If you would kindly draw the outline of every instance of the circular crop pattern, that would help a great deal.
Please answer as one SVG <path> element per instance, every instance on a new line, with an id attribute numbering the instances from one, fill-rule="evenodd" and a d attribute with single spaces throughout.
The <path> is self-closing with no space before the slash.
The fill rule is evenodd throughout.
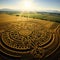
<path id="1" fill-rule="evenodd" d="M 39 27 L 40 26 L 38 25 L 43 26 L 39 24 L 40 25 L 33 23 L 28 23 L 24 22 L 24 23 L 21 22 L 20 24 L 16 24 L 16 23 L 10 26 L 11 29 L 5 31 L 2 35 L 2 39 L 3 43 L 12 48 L 19 49 L 29 49 L 34 46 L 36 45 L 41 46 L 47 43 L 51 40 L 51 35 L 48 31 L 47 33 L 47 30 L 45 30 Z M 12 28 L 14 25 L 14 29 Z M 37 27 L 36 28 L 36 26 L 37 26 Z M 33 44 L 33 45 L 32 46 L 32 44 Z"/>
<path id="2" fill-rule="evenodd" d="M 33 49 L 31 53 L 32 53 L 35 58 L 42 58 L 44 55 L 44 49 L 42 48 L 36 48 L 34 49 Z"/>
<path id="3" fill-rule="evenodd" d="M 48 29 L 46 29 L 46 27 L 44 25 L 37 22 L 33 22 L 33 21 L 31 22 L 31 21 L 24 21 L 23 22 L 22 21 L 17 23 L 11 23 L 6 27 L 4 32 L 3 31 L 1 36 L 1 47 L 4 47 L 4 49 L 1 50 L 6 53 L 10 55 L 13 55 L 13 56 L 20 56 L 21 55 L 22 56 L 24 52 L 24 54 L 29 52 L 29 53 L 32 53 L 33 56 L 35 56 L 36 58 L 42 58 L 44 56 L 45 53 L 44 51 L 45 51 L 45 49 L 50 49 L 50 47 L 48 47 L 48 46 L 52 46 L 52 48 L 51 51 L 54 51 L 52 50 L 54 48 L 55 49 L 55 46 L 52 46 L 52 45 L 55 45 L 51 43 L 54 43 L 54 41 L 55 41 L 55 44 L 57 46 L 58 43 L 58 40 L 55 41 L 55 38 L 56 36 L 55 35 L 53 36 L 53 34 L 50 31 L 48 31 Z M 49 50 L 47 50 L 47 54 L 49 54 Z M 46 47 L 44 50 L 43 47 Z M 57 44 L 56 44 L 56 41 L 57 41 Z M 3 51 L 5 49 L 5 51 Z M 36 47 L 38 47 L 36 48 Z M 6 51 L 6 50 L 8 50 Z M 7 51 L 9 51 L 7 52 Z M 10 52 L 12 52 L 10 53 Z M 46 46 L 47 45 L 47 46 Z M 17 55 L 16 55 L 17 54 Z"/>

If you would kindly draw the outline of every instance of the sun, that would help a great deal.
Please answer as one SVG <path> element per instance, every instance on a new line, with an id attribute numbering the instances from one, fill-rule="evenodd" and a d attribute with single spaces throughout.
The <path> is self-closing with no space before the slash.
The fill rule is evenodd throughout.
<path id="1" fill-rule="evenodd" d="M 26 0 L 22 1 L 22 5 L 21 3 L 22 8 L 21 9 L 25 11 L 29 11 L 33 10 L 34 4 L 31 0 Z"/>
<path id="2" fill-rule="evenodd" d="M 27 9 L 32 7 L 32 3 L 29 1 L 25 1 L 24 3 L 24 7 L 27 8 Z"/>

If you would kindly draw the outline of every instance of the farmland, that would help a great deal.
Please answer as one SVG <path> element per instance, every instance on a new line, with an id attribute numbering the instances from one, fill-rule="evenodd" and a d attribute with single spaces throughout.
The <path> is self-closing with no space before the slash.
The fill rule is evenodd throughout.
<path id="1" fill-rule="evenodd" d="M 6 56 L 10 56 L 7 58 L 11 58 L 11 56 L 18 59 L 19 58 L 21 57 L 28 60 L 30 59 L 31 60 L 31 59 L 34 60 L 31 58 L 45 59 L 45 58 L 50 56 L 51 54 L 55 55 L 54 52 L 57 51 L 60 45 L 60 40 L 59 42 L 60 38 L 60 14 L 52 13 L 31 13 L 33 12 L 28 13 L 12 12 L 0 12 L 0 48 L 1 48 L 0 50 L 2 53 L 8 55 Z"/>
<path id="2" fill-rule="evenodd" d="M 58 13 L 49 13 L 43 12 L 45 13 L 41 12 L 43 13 L 32 13 L 22 14 L 22 16 L 28 17 L 29 16 L 31 18 L 44 20 L 57 22 L 60 22 L 60 14 Z"/>
<path id="3" fill-rule="evenodd" d="M 8 11 L 2 12 L 4 11 L 0 12 L 0 14 L 5 13 L 11 15 L 16 15 L 17 16 L 18 15 L 22 17 L 33 18 L 34 19 L 38 19 L 50 21 L 56 22 L 60 23 L 60 13 L 56 13 L 44 12 L 22 12 L 22 13 L 17 11 L 13 12 L 14 11 L 10 12 L 12 11 L 8 12 L 10 11 L 6 12 Z"/>

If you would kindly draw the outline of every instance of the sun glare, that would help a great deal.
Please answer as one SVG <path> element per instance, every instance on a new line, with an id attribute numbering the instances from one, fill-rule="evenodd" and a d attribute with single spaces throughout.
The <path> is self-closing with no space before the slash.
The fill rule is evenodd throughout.
<path id="1" fill-rule="evenodd" d="M 21 6 L 23 8 L 20 8 L 24 11 L 30 11 L 34 10 L 34 3 L 30 0 L 25 0 L 20 3 L 22 3 Z"/>
<path id="2" fill-rule="evenodd" d="M 27 8 L 31 8 L 31 4 L 32 6 L 31 2 L 27 1 L 24 2 L 24 7 Z"/>

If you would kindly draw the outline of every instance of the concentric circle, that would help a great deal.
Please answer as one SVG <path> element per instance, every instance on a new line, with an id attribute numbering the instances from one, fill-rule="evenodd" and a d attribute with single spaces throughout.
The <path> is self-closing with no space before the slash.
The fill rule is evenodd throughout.
<path id="1" fill-rule="evenodd" d="M 43 48 L 35 48 L 37 49 L 33 49 L 31 53 L 32 53 L 32 55 L 36 58 L 42 58 L 43 57 L 45 53 Z"/>
<path id="2" fill-rule="evenodd" d="M 13 24 L 13 26 L 16 26 L 14 28 L 16 28 L 16 29 L 13 29 L 11 24 L 11 27 L 10 26 L 11 30 L 8 31 L 8 30 L 2 34 L 2 41 L 3 41 L 3 43 L 5 43 L 8 46 L 12 48 L 21 49 L 22 48 L 24 49 L 24 48 L 30 48 L 32 44 L 35 44 L 33 46 L 35 46 L 37 43 L 39 46 L 41 46 L 49 42 L 51 38 L 51 34 L 49 32 L 47 32 L 48 31 L 43 29 L 41 32 L 41 28 L 39 27 L 39 25 L 42 26 L 42 25 L 39 24 L 39 25 L 34 23 L 26 23 L 25 21 L 24 23 L 20 22 L 20 24 L 16 24 L 17 23 Z M 24 24 L 26 24 L 24 25 Z M 17 26 L 19 26 L 17 27 Z M 18 28 L 20 28 L 18 29 Z M 16 25 L 15 25 L 16 24 Z M 36 27 L 37 26 L 37 27 Z M 39 28 L 39 29 L 38 28 Z"/>
<path id="3" fill-rule="evenodd" d="M 58 43 L 59 45 L 59 42 L 55 33 L 54 34 L 51 32 L 49 31 L 51 30 L 49 30 L 42 24 L 38 22 L 28 21 L 22 21 L 24 22 L 21 21 L 19 22 L 11 23 L 3 30 L 5 31 L 1 33 L 1 43 L 0 41 L 1 51 L 3 51 L 5 54 L 16 57 L 17 55 L 19 58 L 19 55 L 24 56 L 22 55 L 33 53 L 31 55 L 35 56 L 36 58 L 40 58 L 38 57 L 43 58 L 44 55 L 46 58 L 46 56 L 51 55 L 49 54 L 52 53 L 55 48 L 56 50 Z M 52 49 L 51 50 L 51 51 L 48 50 Z M 45 56 L 45 54 L 47 55 Z"/>

